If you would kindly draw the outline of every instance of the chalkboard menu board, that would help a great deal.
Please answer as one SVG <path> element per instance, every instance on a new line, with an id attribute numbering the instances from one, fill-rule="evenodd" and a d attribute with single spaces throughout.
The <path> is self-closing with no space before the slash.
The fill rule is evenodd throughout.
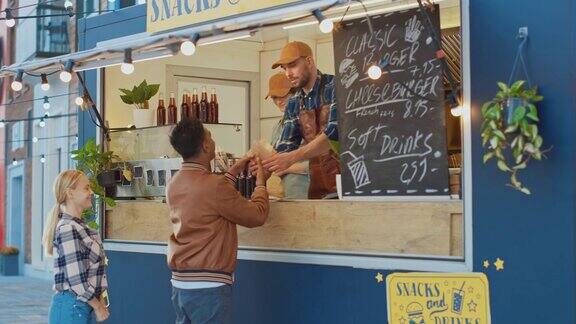
<path id="1" fill-rule="evenodd" d="M 336 94 L 338 110 L 343 196 L 436 196 L 449 195 L 443 83 L 442 78 L 442 63 L 436 56 L 436 46 L 425 18 L 417 8 L 403 11 L 372 16 L 373 33 L 371 33 L 365 17 L 344 22 L 343 27 L 334 33 L 334 41 L 336 80 Z M 383 70 L 382 76 L 377 80 L 369 79 L 367 72 L 369 67 L 384 60 L 390 63 Z M 428 11 L 433 26 L 440 36 L 438 7 L 432 12 Z"/>

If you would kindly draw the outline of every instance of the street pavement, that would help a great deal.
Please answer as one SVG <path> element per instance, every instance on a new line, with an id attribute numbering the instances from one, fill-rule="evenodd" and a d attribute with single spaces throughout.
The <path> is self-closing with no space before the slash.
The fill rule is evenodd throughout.
<path id="1" fill-rule="evenodd" d="M 45 280 L 19 276 L 0 276 L 0 324 L 16 324 L 20 323 L 33 324 L 43 324 L 48 323 L 48 312 L 52 295 L 53 295 L 52 286 L 52 282 Z"/>

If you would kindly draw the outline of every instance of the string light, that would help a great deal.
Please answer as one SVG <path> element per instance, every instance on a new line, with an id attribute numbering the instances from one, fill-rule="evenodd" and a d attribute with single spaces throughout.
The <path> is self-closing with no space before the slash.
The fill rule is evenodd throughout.
<path id="1" fill-rule="evenodd" d="M 61 72 L 59 76 L 61 81 L 67 83 L 68 83 L 71 81 L 72 77 L 72 70 L 73 64 L 74 64 L 72 60 L 70 60 L 66 62 L 65 69 Z"/>
<path id="2" fill-rule="evenodd" d="M 47 76 L 46 74 L 41 74 L 41 89 L 44 91 L 49 91 L 50 87 L 50 84 L 48 83 Z"/>
<path id="3" fill-rule="evenodd" d="M 73 7 L 73 3 L 69 0 L 66 0 L 64 4 L 64 5 L 66 9 L 71 8 Z"/>
<path id="4" fill-rule="evenodd" d="M 13 166 L 17 166 L 18 165 L 18 161 L 14 158 L 13 157 L 12 164 Z"/>
<path id="5" fill-rule="evenodd" d="M 125 49 L 124 52 L 124 60 L 122 64 L 121 65 L 121 70 L 123 74 L 129 75 L 133 73 L 135 69 L 133 64 L 132 57 L 132 50 L 130 49 Z"/>
<path id="6" fill-rule="evenodd" d="M 3 11 L 5 11 L 5 22 L 6 26 L 11 28 L 15 26 L 16 24 L 16 22 L 12 13 L 11 9 L 7 8 Z"/>
<path id="7" fill-rule="evenodd" d="M 11 84 L 11 86 L 12 90 L 17 91 L 18 91 L 22 90 L 23 86 L 22 82 L 24 70 L 18 70 L 17 75 L 15 79 Z"/>
<path id="8" fill-rule="evenodd" d="M 389 63 L 387 59 L 381 59 L 380 63 L 372 65 L 368 70 L 368 76 L 373 80 L 377 80 L 381 77 L 383 73 L 382 71 Z"/>
<path id="9" fill-rule="evenodd" d="M 48 96 L 44 96 L 43 108 L 46 110 L 50 109 L 50 104 Z"/>
<path id="10" fill-rule="evenodd" d="M 319 9 L 315 9 L 312 13 L 318 21 L 320 30 L 323 33 L 330 33 L 333 31 L 334 27 L 334 23 L 330 19 L 326 19 L 326 18 Z"/>
<path id="11" fill-rule="evenodd" d="M 76 105 L 80 106 L 84 103 L 84 99 L 80 96 L 78 96 L 77 98 L 76 96 L 75 103 Z"/>
<path id="12" fill-rule="evenodd" d="M 43 154 L 42 153 L 40 160 L 40 161 L 43 165 L 46 161 L 45 155 Z"/>
<path id="13" fill-rule="evenodd" d="M 46 126 L 46 121 L 45 123 L 44 118 L 41 118 L 40 123 L 39 121 L 39 125 L 42 129 L 43 128 Z"/>
<path id="14" fill-rule="evenodd" d="M 33 143 L 37 143 L 38 142 L 38 138 L 37 137 L 33 137 L 32 141 Z"/>
<path id="15" fill-rule="evenodd" d="M 5 126 L 5 122 L 4 121 L 0 121 L 0 128 L 4 128 Z"/>
<path id="16" fill-rule="evenodd" d="M 191 38 L 181 43 L 180 48 L 182 54 L 186 56 L 192 56 L 195 52 L 197 43 L 200 37 L 199 34 L 195 33 Z"/>

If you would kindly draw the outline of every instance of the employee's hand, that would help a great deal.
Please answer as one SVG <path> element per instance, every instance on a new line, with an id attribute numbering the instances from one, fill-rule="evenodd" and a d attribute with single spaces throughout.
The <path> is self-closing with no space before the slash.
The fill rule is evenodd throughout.
<path id="1" fill-rule="evenodd" d="M 96 319 L 97 322 L 102 322 L 108 319 L 110 315 L 110 313 L 107 307 L 105 306 L 100 302 L 97 303 L 99 304 L 98 306 L 94 308 Z"/>
<path id="2" fill-rule="evenodd" d="M 257 167 L 256 176 L 256 185 L 259 186 L 266 186 L 266 183 L 272 174 L 263 167 L 261 159 L 257 157 L 255 161 Z"/>
<path id="3" fill-rule="evenodd" d="M 232 167 L 229 168 L 228 172 L 234 176 L 238 176 L 246 167 L 249 162 L 253 159 L 254 155 L 246 155 L 235 163 Z"/>
<path id="4" fill-rule="evenodd" d="M 288 168 L 292 165 L 297 162 L 295 155 L 296 150 L 291 152 L 281 153 L 276 153 L 271 157 L 263 161 L 263 165 L 268 171 L 281 174 L 285 173 Z"/>

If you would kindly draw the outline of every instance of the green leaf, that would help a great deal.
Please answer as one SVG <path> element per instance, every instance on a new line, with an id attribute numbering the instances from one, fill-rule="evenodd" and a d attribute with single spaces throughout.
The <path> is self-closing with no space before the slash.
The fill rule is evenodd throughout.
<path id="1" fill-rule="evenodd" d="M 506 138 L 503 132 L 499 130 L 495 130 L 494 132 L 494 136 L 495 135 L 499 138 L 504 141 L 506 140 Z"/>
<path id="2" fill-rule="evenodd" d="M 521 188 L 522 184 L 520 181 L 518 181 L 515 173 L 512 173 L 511 178 L 511 184 L 515 187 L 517 188 Z"/>
<path id="3" fill-rule="evenodd" d="M 125 95 L 129 96 L 133 93 L 129 90 L 125 89 L 118 89 Z"/>
<path id="4" fill-rule="evenodd" d="M 516 170 L 525 169 L 527 166 L 526 162 L 524 162 L 522 163 L 517 165 L 512 168 L 514 170 Z"/>
<path id="5" fill-rule="evenodd" d="M 507 127 L 505 131 L 503 132 L 508 133 L 512 133 L 516 131 L 519 127 L 518 123 L 515 123 Z"/>
<path id="6" fill-rule="evenodd" d="M 515 82 L 514 82 L 510 89 L 512 89 L 510 90 L 516 92 L 520 91 L 525 82 L 525 80 L 519 80 Z"/>
<path id="7" fill-rule="evenodd" d="M 538 149 L 542 146 L 543 142 L 543 138 L 542 137 L 538 135 L 538 137 L 537 135 L 534 141 L 534 146 Z"/>
<path id="8" fill-rule="evenodd" d="M 494 158 L 495 153 L 494 152 L 491 152 L 484 154 L 483 159 L 483 163 L 485 163 L 491 159 L 493 156 Z"/>
<path id="9" fill-rule="evenodd" d="M 507 85 L 505 83 L 501 82 L 497 82 L 498 87 L 502 90 L 501 91 L 507 92 L 509 89 Z"/>
<path id="10" fill-rule="evenodd" d="M 487 111 L 488 111 L 488 110 L 494 103 L 491 101 L 484 103 L 481 109 L 482 115 L 483 116 L 485 116 Z"/>
<path id="11" fill-rule="evenodd" d="M 516 164 L 520 164 L 523 158 L 523 155 L 521 150 L 519 150 L 517 156 L 516 155 L 515 160 Z"/>
<path id="12" fill-rule="evenodd" d="M 158 93 L 160 86 L 160 84 L 151 84 L 153 85 L 149 85 L 148 95 L 146 99 L 147 100 L 151 99 L 154 96 Z"/>
<path id="13" fill-rule="evenodd" d="M 498 147 L 498 137 L 492 137 L 490 140 L 490 145 L 493 149 L 494 148 Z"/>
<path id="14" fill-rule="evenodd" d="M 520 189 L 520 191 L 528 195 L 532 194 L 531 193 L 529 189 L 524 187 Z"/>
<path id="15" fill-rule="evenodd" d="M 126 104 L 134 104 L 134 103 L 131 97 L 127 95 L 121 95 L 120 97 L 122 101 Z"/>
<path id="16" fill-rule="evenodd" d="M 506 164 L 503 160 L 499 160 L 497 163 L 498 168 L 502 171 L 506 172 L 510 172 L 511 170 Z"/>
<path id="17" fill-rule="evenodd" d="M 524 118 L 524 117 L 526 113 L 526 109 L 524 106 L 520 106 L 516 108 L 513 113 L 512 120 L 513 123 L 517 123 Z"/>
<path id="18" fill-rule="evenodd" d="M 505 160 L 504 156 L 502 152 L 502 149 L 500 148 L 498 148 L 494 150 L 494 153 L 497 158 L 501 160 Z"/>
<path id="19" fill-rule="evenodd" d="M 542 153 L 538 150 L 536 150 L 533 154 L 533 156 L 535 159 L 540 161 L 542 158 Z"/>

